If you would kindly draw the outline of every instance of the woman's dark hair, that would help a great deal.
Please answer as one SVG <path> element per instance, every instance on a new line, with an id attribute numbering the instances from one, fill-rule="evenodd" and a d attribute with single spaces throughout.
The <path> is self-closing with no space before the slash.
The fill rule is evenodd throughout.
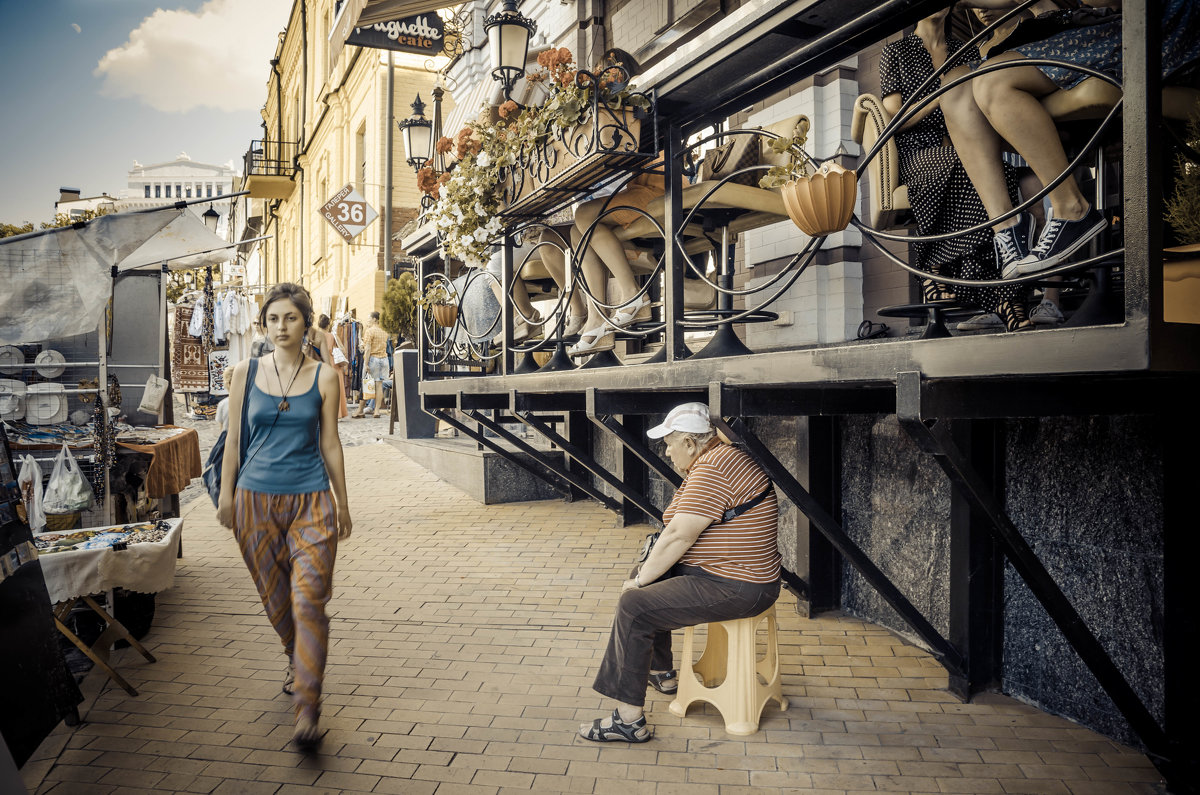
<path id="1" fill-rule="evenodd" d="M 312 327 L 314 311 L 310 294 L 303 286 L 293 283 L 279 283 L 270 288 L 265 295 L 263 305 L 259 315 L 259 323 L 265 330 L 267 312 L 271 304 L 277 300 L 286 299 L 291 301 L 300 312 L 307 328 Z"/>
<path id="2" fill-rule="evenodd" d="M 318 327 L 322 330 L 328 330 L 331 324 L 331 320 L 327 314 L 321 314 L 318 319 Z"/>

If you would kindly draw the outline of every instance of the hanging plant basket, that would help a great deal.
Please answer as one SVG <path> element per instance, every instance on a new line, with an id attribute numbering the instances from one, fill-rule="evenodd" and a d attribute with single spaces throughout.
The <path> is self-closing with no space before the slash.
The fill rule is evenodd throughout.
<path id="1" fill-rule="evenodd" d="M 857 195 L 857 174 L 834 163 L 827 162 L 813 175 L 789 181 L 782 186 L 782 197 L 789 216 L 798 228 L 810 236 L 815 237 L 826 236 L 843 230 L 849 225 Z"/>
<path id="2" fill-rule="evenodd" d="M 434 320 L 437 325 L 446 328 L 454 327 L 458 314 L 458 307 L 454 304 L 436 304 L 431 307 Z"/>

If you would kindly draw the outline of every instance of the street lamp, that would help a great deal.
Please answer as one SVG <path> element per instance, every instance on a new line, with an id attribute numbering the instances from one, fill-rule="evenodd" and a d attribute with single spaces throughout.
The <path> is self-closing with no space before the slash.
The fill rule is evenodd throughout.
<path id="1" fill-rule="evenodd" d="M 432 122 L 424 117 L 424 109 L 425 105 L 418 94 L 411 106 L 414 112 L 412 116 L 396 123 L 402 134 L 403 143 L 407 162 L 415 171 L 419 171 L 431 158 L 433 141 L 432 134 Z"/>
<path id="2" fill-rule="evenodd" d="M 214 209 L 212 204 L 210 203 L 209 207 L 201 217 L 206 227 L 215 234 L 217 230 L 217 226 L 221 215 Z"/>
<path id="3" fill-rule="evenodd" d="M 511 92 L 515 84 L 525 73 L 529 41 L 537 29 L 536 22 L 518 13 L 515 0 L 505 0 L 503 8 L 485 20 L 484 28 L 488 37 L 492 65 L 492 78 L 503 83 L 505 97 L 511 100 Z"/>

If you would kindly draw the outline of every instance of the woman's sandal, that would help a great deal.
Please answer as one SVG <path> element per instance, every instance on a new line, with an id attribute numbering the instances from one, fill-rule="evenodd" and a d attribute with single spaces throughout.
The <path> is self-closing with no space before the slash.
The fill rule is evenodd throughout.
<path id="1" fill-rule="evenodd" d="M 617 328 L 624 328 L 640 320 L 649 319 L 650 315 L 651 301 L 648 295 L 644 293 L 619 308 L 615 311 L 610 320 L 610 324 Z"/>
<path id="2" fill-rule="evenodd" d="M 648 684 L 662 694 L 673 695 L 677 693 L 677 672 L 673 670 L 660 673 L 650 673 L 648 676 Z M 666 683 L 672 683 L 671 687 L 666 687 Z"/>
<path id="3" fill-rule="evenodd" d="M 922 296 L 925 303 L 932 303 L 956 300 L 956 296 L 948 286 L 929 279 L 925 279 L 921 281 Z"/>
<path id="4" fill-rule="evenodd" d="M 613 349 L 615 345 L 613 329 L 606 323 L 599 327 L 583 332 L 578 342 L 568 348 L 567 352 L 569 356 L 574 357 L 587 355 Z"/>
<path id="5" fill-rule="evenodd" d="M 612 716 L 612 726 L 602 726 L 604 719 L 595 719 L 590 726 L 580 726 L 579 735 L 585 739 L 598 742 L 606 742 L 621 741 L 631 743 L 642 743 L 651 740 L 654 735 L 647 726 L 644 714 L 636 720 L 630 723 L 626 723 L 621 720 L 618 709 L 614 709 Z"/>
<path id="6" fill-rule="evenodd" d="M 320 745 L 325 733 L 319 729 L 317 719 L 299 715 L 296 720 L 295 727 L 292 737 L 292 742 L 295 747 L 302 752 L 312 752 Z"/>
<path id="7" fill-rule="evenodd" d="M 294 694 L 295 671 L 294 666 L 291 662 L 289 662 L 285 671 L 285 678 L 282 687 L 282 692 L 290 696 Z"/>
<path id="8" fill-rule="evenodd" d="M 996 311 L 1003 321 L 1008 332 L 1020 331 L 1033 327 L 1033 323 L 1028 317 L 1023 303 L 1011 301 L 1007 301 L 997 307 Z"/>

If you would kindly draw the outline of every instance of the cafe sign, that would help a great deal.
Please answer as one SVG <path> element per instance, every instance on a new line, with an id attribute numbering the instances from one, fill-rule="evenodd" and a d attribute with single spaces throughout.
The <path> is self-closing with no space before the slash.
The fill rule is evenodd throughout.
<path id="1" fill-rule="evenodd" d="M 421 54 L 437 54 L 443 49 L 444 22 L 437 14 L 427 15 L 421 15 L 355 28 L 347 38 L 345 43 L 365 47 Z"/>

